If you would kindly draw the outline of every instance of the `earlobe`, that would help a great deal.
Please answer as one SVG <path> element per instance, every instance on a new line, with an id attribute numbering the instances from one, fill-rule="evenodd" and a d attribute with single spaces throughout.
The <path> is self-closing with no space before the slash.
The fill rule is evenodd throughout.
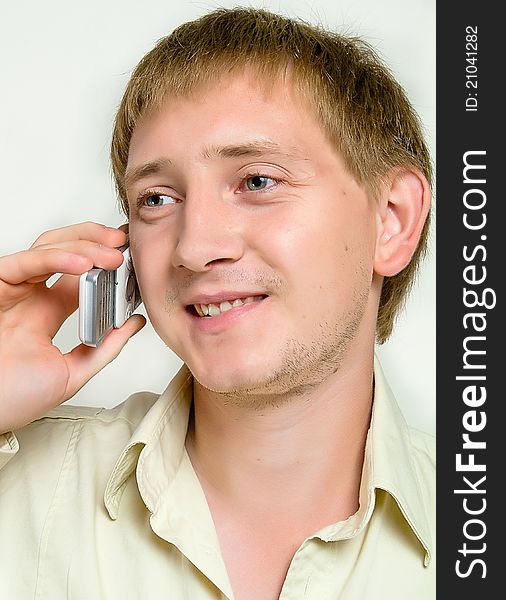
<path id="1" fill-rule="evenodd" d="M 377 235 L 374 266 L 375 273 L 384 276 L 393 276 L 400 272 L 409 262 L 418 244 L 430 207 L 430 186 L 424 175 L 420 171 L 403 169 L 393 174 L 379 201 L 377 217 Z"/>

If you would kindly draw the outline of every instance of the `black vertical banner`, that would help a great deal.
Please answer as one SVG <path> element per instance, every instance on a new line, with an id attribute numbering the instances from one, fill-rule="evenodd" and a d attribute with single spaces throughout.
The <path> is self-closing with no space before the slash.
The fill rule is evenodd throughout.
<path id="1" fill-rule="evenodd" d="M 500 485 L 506 480 L 506 382 L 501 380 L 506 376 L 505 346 L 506 324 L 501 280 L 506 269 L 506 191 L 499 183 L 506 175 L 506 164 L 501 165 L 506 128 L 504 99 L 505 55 L 503 43 L 506 33 L 499 11 L 502 3 L 464 1 L 458 2 L 439 2 L 437 8 L 437 184 L 436 190 L 438 323 L 437 395 L 438 481 L 438 598 L 479 599 L 505 598 L 506 552 L 503 546 L 506 501 Z"/>

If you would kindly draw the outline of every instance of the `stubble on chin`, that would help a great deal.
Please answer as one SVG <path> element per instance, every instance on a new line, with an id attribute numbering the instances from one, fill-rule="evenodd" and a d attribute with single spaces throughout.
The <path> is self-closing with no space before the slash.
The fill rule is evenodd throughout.
<path id="1" fill-rule="evenodd" d="M 327 378 L 339 370 L 356 336 L 365 313 L 368 297 L 368 291 L 363 289 L 356 293 L 352 310 L 337 323 L 321 322 L 317 324 L 318 333 L 310 345 L 302 343 L 299 339 L 288 339 L 280 352 L 281 357 L 277 367 L 271 374 L 252 385 L 234 387 L 226 390 L 214 389 L 198 383 L 220 397 L 222 404 L 253 411 L 260 411 L 285 405 L 295 398 L 305 395 L 317 387 Z"/>

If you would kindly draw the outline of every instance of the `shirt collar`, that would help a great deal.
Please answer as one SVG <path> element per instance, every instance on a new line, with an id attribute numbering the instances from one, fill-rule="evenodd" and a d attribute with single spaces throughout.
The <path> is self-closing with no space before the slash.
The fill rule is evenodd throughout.
<path id="1" fill-rule="evenodd" d="M 207 554 L 219 552 L 219 547 L 203 494 L 186 452 L 185 441 L 193 391 L 193 378 L 187 366 L 183 365 L 167 388 L 144 417 L 119 457 L 109 479 L 104 496 L 105 505 L 111 518 L 117 518 L 122 494 L 130 476 L 135 472 L 140 494 L 148 509 L 155 518 L 163 496 L 165 509 L 167 504 L 167 491 L 176 477 L 192 486 L 192 493 L 198 495 L 198 501 L 193 507 L 201 512 L 206 529 L 205 533 L 212 543 L 207 549 Z M 367 439 L 360 495 L 360 510 L 347 520 L 321 530 L 318 536 L 328 541 L 352 536 L 367 523 L 374 509 L 376 489 L 383 489 L 393 497 L 406 521 L 425 550 L 425 565 L 430 562 L 432 543 L 423 493 L 418 479 L 409 430 L 385 378 L 379 362 L 375 359 L 374 371 L 375 389 L 371 424 Z M 173 501 L 185 502 L 176 486 L 172 486 Z M 181 523 L 179 514 L 176 519 Z"/>
<path id="2" fill-rule="evenodd" d="M 192 396 L 192 376 L 187 366 L 183 365 L 168 386 L 142 420 L 120 455 L 110 476 L 104 495 L 104 502 L 111 518 L 116 520 L 122 494 L 130 476 L 136 471 L 138 488 L 144 501 L 151 513 L 155 512 L 159 498 L 159 492 L 177 472 L 185 450 L 185 442 Z M 145 468 L 146 456 L 152 455 L 154 450 L 161 461 L 160 468 L 152 471 L 147 478 Z"/>
<path id="3" fill-rule="evenodd" d="M 150 513 L 150 523 L 153 530 L 158 536 L 176 546 L 191 562 L 199 567 L 213 583 L 229 597 L 233 597 L 231 585 L 221 553 L 218 538 L 205 496 L 186 452 L 185 442 L 193 393 L 193 378 L 188 368 L 183 365 L 167 388 L 146 414 L 119 457 L 109 479 L 104 496 L 105 505 L 111 518 L 117 519 L 121 497 L 131 475 L 135 472 L 139 493 Z"/>
<path id="4" fill-rule="evenodd" d="M 392 393 L 378 360 L 375 357 L 375 395 L 368 444 L 370 448 L 369 458 L 370 464 L 370 489 L 383 489 L 394 498 L 402 514 L 425 550 L 425 566 L 429 564 L 432 552 L 432 541 L 428 516 L 430 512 L 429 507 L 424 504 L 425 495 L 420 483 L 410 430 Z"/>

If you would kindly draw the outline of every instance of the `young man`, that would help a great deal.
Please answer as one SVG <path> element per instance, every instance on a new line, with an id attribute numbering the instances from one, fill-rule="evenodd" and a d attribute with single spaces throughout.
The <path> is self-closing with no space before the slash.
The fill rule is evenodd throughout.
<path id="1" fill-rule="evenodd" d="M 94 265 L 114 269 L 122 260 L 116 248 L 126 240 L 124 232 L 89 223 L 44 233 L 29 250 L 0 259 L 0 427 L 4 465 L 0 475 L 1 588 L 17 598 L 227 598 L 263 600 L 279 598 L 425 599 L 434 597 L 434 465 L 432 440 L 407 428 L 374 356 L 374 341 L 386 341 L 425 247 L 429 213 L 431 166 L 418 122 L 401 89 L 365 45 L 256 9 L 219 10 L 178 28 L 142 59 L 131 79 L 116 118 L 111 159 L 119 194 L 129 221 L 129 239 L 141 295 L 155 331 L 186 363 L 161 397 L 138 393 L 113 410 L 58 407 L 115 356 L 144 322 L 137 314 L 95 350 L 81 346 L 65 357 L 50 343 L 60 325 L 77 306 L 77 276 Z M 66 273 L 50 290 L 44 282 L 55 271 Z"/>

